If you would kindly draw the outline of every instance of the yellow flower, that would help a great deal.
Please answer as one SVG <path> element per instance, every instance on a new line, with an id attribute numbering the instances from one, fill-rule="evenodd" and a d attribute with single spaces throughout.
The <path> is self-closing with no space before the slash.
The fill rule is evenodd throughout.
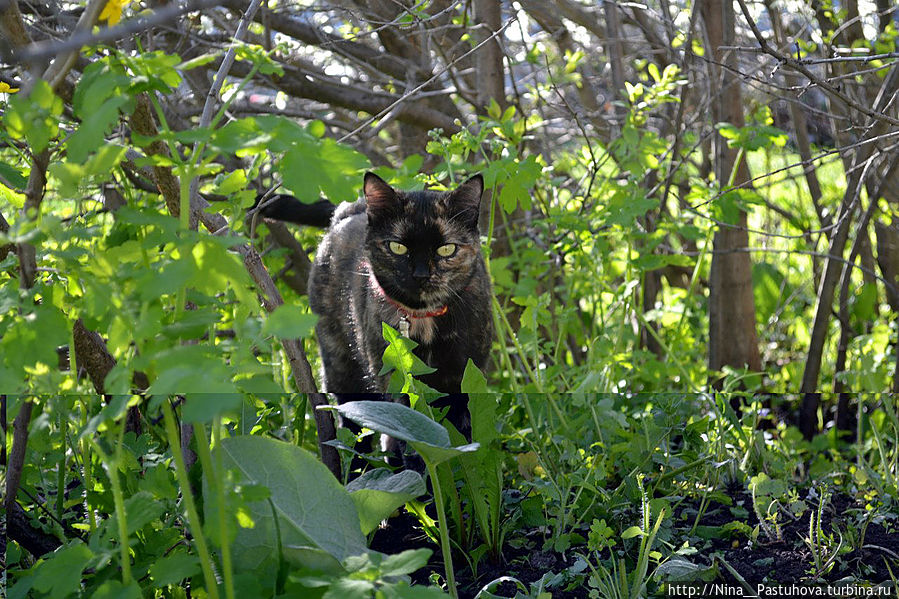
<path id="1" fill-rule="evenodd" d="M 123 8 L 132 0 L 108 0 L 104 8 L 99 17 L 99 20 L 103 21 L 107 21 L 110 26 L 115 25 L 121 20 Z"/>
<path id="2" fill-rule="evenodd" d="M 14 93 L 20 90 L 18 89 L 20 88 L 14 88 L 10 87 L 10 85 L 4 82 L 0 81 L 0 93 Z"/>

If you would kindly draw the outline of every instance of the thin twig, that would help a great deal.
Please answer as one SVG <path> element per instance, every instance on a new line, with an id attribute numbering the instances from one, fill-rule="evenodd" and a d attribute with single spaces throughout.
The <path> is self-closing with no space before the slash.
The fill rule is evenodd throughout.
<path id="1" fill-rule="evenodd" d="M 235 60 L 237 47 L 241 44 L 251 22 L 261 3 L 261 0 L 252 0 L 240 21 L 233 37 L 233 41 L 226 53 L 221 63 L 207 94 L 202 114 L 197 129 L 202 130 L 210 126 L 221 89 Z M 194 198 L 198 197 L 199 183 L 199 178 L 195 176 L 190 180 L 189 191 L 189 196 L 192 204 Z M 194 152 L 197 153 L 196 161 L 198 167 L 202 159 L 197 150 L 203 142 L 197 141 L 194 146 Z"/>
<path id="2" fill-rule="evenodd" d="M 430 78 L 401 96 L 377 114 L 369 118 L 358 127 L 336 141 L 342 143 L 354 136 L 369 126 L 375 121 L 387 114 L 395 107 L 407 100 L 439 78 L 456 64 L 502 34 L 505 30 L 515 19 L 513 18 L 506 21 L 501 28 L 483 40 L 470 50 L 447 64 Z"/>
<path id="3" fill-rule="evenodd" d="M 169 22 L 186 13 L 213 7 L 218 4 L 218 0 L 193 0 L 184 5 L 171 4 L 153 13 L 149 16 L 132 19 L 113 27 L 103 28 L 95 33 L 89 28 L 80 31 L 64 40 L 48 40 L 33 43 L 20 50 L 12 52 L 14 60 L 24 63 L 32 63 L 70 51 L 76 51 L 82 47 L 99 43 L 115 41 L 129 37 L 158 25 Z M 105 4 L 105 0 L 100 0 L 97 16 Z"/>
<path id="4" fill-rule="evenodd" d="M 737 0 L 746 19 L 752 31 L 762 50 L 776 59 L 780 62 L 789 66 L 803 74 L 808 80 L 838 99 L 848 106 L 856 110 L 874 120 L 883 122 L 899 127 L 899 120 L 883 113 L 863 105 L 855 101 L 826 81 L 816 76 L 800 61 L 790 56 L 782 54 L 770 46 L 758 28 L 749 11 L 744 0 Z"/>

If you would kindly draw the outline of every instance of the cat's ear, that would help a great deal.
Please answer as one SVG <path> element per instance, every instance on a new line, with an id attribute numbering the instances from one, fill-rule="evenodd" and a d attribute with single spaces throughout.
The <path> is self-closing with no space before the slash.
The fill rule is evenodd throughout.
<path id="1" fill-rule="evenodd" d="M 483 178 L 480 174 L 476 174 L 468 179 L 446 197 L 445 202 L 450 213 L 463 218 L 473 227 L 477 227 L 478 220 L 480 209 L 480 204 L 484 189 L 484 183 Z"/>
<path id="2" fill-rule="evenodd" d="M 370 216 L 373 216 L 394 210 L 398 203 L 398 196 L 395 190 L 382 179 L 378 176 L 371 172 L 367 172 L 364 177 L 364 183 L 363 190 L 368 210 L 367 211 Z"/>

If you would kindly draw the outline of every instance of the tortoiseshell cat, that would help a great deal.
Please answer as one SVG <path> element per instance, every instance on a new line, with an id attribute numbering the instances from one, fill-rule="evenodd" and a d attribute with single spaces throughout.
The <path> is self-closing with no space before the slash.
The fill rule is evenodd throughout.
<path id="1" fill-rule="evenodd" d="M 490 282 L 480 250 L 478 219 L 484 179 L 477 174 L 452 191 L 397 191 L 372 172 L 364 177 L 364 200 L 341 204 L 334 212 L 329 229 L 317 251 L 308 286 L 310 305 L 319 318 L 316 328 L 323 366 L 325 391 L 336 393 L 340 402 L 349 399 L 343 394 L 384 393 L 389 376 L 379 374 L 386 345 L 382 333 L 383 321 L 420 344 L 413 352 L 437 372 L 420 377 L 426 385 L 444 393 L 459 394 L 464 369 L 469 358 L 481 369 L 485 366 L 493 337 Z M 297 208 L 298 200 L 283 195 L 261 213 L 270 218 L 312 224 L 299 210 L 290 215 L 288 207 Z M 449 419 L 461 429 L 468 428 L 464 399 L 450 396 L 441 403 L 450 406 Z"/>

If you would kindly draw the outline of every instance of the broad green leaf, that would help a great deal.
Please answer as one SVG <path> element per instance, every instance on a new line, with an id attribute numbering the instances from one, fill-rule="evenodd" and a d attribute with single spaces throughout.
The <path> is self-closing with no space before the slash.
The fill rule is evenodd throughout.
<path id="1" fill-rule="evenodd" d="M 28 367 L 32 367 L 38 363 L 55 368 L 58 361 L 55 347 L 68 344 L 70 325 L 63 313 L 51 304 L 43 304 L 34 308 L 34 312 L 16 318 L 10 323 L 5 324 L 7 328 L 0 340 L 0 363 L 4 362 L 12 371 L 20 371 Z"/>
<path id="2" fill-rule="evenodd" d="M 105 582 L 91 595 L 91 599 L 141 599 L 142 595 L 141 588 L 137 582 L 133 580 L 125 587 L 120 580 L 112 579 Z"/>
<path id="3" fill-rule="evenodd" d="M 322 193 L 334 203 L 355 200 L 362 181 L 360 173 L 369 166 L 368 160 L 362 155 L 348 146 L 344 146 L 329 138 L 316 139 L 307 133 L 306 139 L 298 140 L 285 154 L 279 169 L 286 185 L 301 201 L 312 202 L 317 201 Z"/>
<path id="4" fill-rule="evenodd" d="M 346 490 L 350 492 L 358 512 L 363 534 L 367 534 L 376 528 L 382 520 L 386 518 L 398 508 L 407 502 L 426 493 L 425 483 L 417 472 L 405 470 L 396 474 L 385 468 L 378 468 L 367 472 L 347 485 Z"/>
<path id="5" fill-rule="evenodd" d="M 165 505 L 155 499 L 151 493 L 144 491 L 140 491 L 127 498 L 124 503 L 127 527 L 127 533 L 129 536 L 136 532 L 157 518 L 165 512 Z"/>
<path id="6" fill-rule="evenodd" d="M 7 131 L 15 139 L 25 139 L 29 145 L 32 152 L 36 154 L 47 148 L 49 141 L 57 137 L 59 130 L 59 118 L 62 113 L 63 105 L 62 99 L 55 95 L 47 82 L 39 79 L 35 83 L 30 95 L 26 97 L 20 94 L 14 95 L 9 101 L 4 120 Z"/>
<path id="7" fill-rule="evenodd" d="M 461 385 L 461 389 L 463 393 L 487 393 L 488 391 L 486 378 L 469 357 L 465 368 Z"/>
<path id="8" fill-rule="evenodd" d="M 511 213 L 519 206 L 525 210 L 530 209 L 532 202 L 531 195 L 534 185 L 541 175 L 543 167 L 538 163 L 535 155 L 531 155 L 522 161 L 516 161 L 508 166 L 508 178 L 503 185 L 499 194 L 499 202 L 505 212 Z"/>
<path id="9" fill-rule="evenodd" d="M 80 587 L 82 572 L 93 557 L 91 550 L 81 542 L 77 542 L 71 545 L 59 549 L 35 567 L 36 578 L 32 587 L 47 594 L 52 599 L 61 599 L 77 592 Z"/>
<path id="10" fill-rule="evenodd" d="M 355 401 L 332 407 L 343 416 L 363 426 L 409 443 L 429 464 L 437 464 L 460 454 L 476 451 L 479 447 L 478 442 L 456 447 L 451 446 L 448 432 L 443 426 L 417 411 L 398 403 L 386 401 Z"/>
<path id="11" fill-rule="evenodd" d="M 85 68 L 74 91 L 72 103 L 75 116 L 83 120 L 90 115 L 93 110 L 115 94 L 122 95 L 130 84 L 130 79 L 125 73 L 121 66 L 113 63 L 113 57 L 107 57 L 91 63 Z"/>
<path id="12" fill-rule="evenodd" d="M 851 310 L 853 315 L 861 322 L 870 322 L 874 320 L 876 314 L 877 298 L 878 294 L 876 285 L 872 283 L 865 283 L 856 289 L 851 301 Z"/>
<path id="13" fill-rule="evenodd" d="M 270 499 L 249 503 L 254 528 L 239 529 L 233 546 L 235 566 L 240 570 L 272 575 L 277 571 L 278 531 L 285 558 L 296 566 L 320 566 L 326 562 L 338 564 L 348 557 L 364 553 L 366 549 L 355 506 L 349 495 L 316 456 L 305 450 L 281 441 L 253 436 L 241 436 L 223 440 L 219 448 L 226 468 L 236 470 L 243 484 L 259 485 L 270 489 Z"/>
<path id="14" fill-rule="evenodd" d="M 181 76 L 175 68 L 181 61 L 180 57 L 176 54 L 167 54 L 161 51 L 154 51 L 135 55 L 119 54 L 119 56 L 127 65 L 133 73 L 131 89 L 131 95 L 145 91 L 154 90 L 167 94 L 181 83 Z"/>
<path id="15" fill-rule="evenodd" d="M 391 595 L 385 594 L 386 599 L 445 599 L 448 595 L 437 587 L 417 585 L 413 586 L 409 586 L 404 583 L 400 583 L 390 588 Z M 548 599 L 541 596 L 537 599 Z"/>
<path id="16" fill-rule="evenodd" d="M 0 183 L 12 189 L 24 190 L 27 184 L 27 178 L 15 167 L 4 162 L 0 162 Z"/>
<path id="17" fill-rule="evenodd" d="M 214 416 L 235 411 L 240 407 L 241 397 L 232 381 L 232 373 L 221 354 L 219 348 L 206 345 L 172 346 L 146 358 L 156 376 L 147 392 L 156 397 L 151 407 L 158 405 L 158 400 L 170 395 L 179 394 L 186 396 L 183 417 L 188 422 L 209 422 Z M 135 367 L 141 367 L 143 360 L 135 363 Z"/>
<path id="18" fill-rule="evenodd" d="M 422 548 L 422 549 L 407 550 L 397 554 L 388 556 L 382 562 L 380 566 L 381 571 L 384 575 L 397 576 L 410 574 L 427 565 L 429 559 L 433 552 L 431 549 Z"/>
<path id="19" fill-rule="evenodd" d="M 663 581 L 678 582 L 695 581 L 700 579 L 702 574 L 708 571 L 709 567 L 698 565 L 691 562 L 680 556 L 673 556 L 658 566 L 655 572 L 658 577 Z"/>
<path id="20" fill-rule="evenodd" d="M 411 340 L 402 336 L 386 323 L 382 323 L 382 331 L 385 341 L 389 342 L 382 357 L 382 370 L 378 373 L 382 375 L 395 370 L 403 374 L 418 375 L 428 374 L 435 371 L 412 352 L 419 345 Z"/>
<path id="21" fill-rule="evenodd" d="M 283 339 L 305 338 L 310 336 L 318 319 L 317 315 L 304 312 L 302 308 L 293 305 L 283 304 L 269 314 L 263 326 L 263 333 L 267 335 L 274 335 Z"/>
<path id="22" fill-rule="evenodd" d="M 149 573 L 155 588 L 161 588 L 173 584 L 179 584 L 183 579 L 193 577 L 201 571 L 199 559 L 195 555 L 189 554 L 185 551 L 179 551 L 177 550 L 169 555 L 158 559 L 154 564 L 150 566 Z"/>
<path id="23" fill-rule="evenodd" d="M 375 589 L 373 582 L 365 580 L 357 580 L 346 578 L 341 578 L 334 582 L 325 593 L 322 599 L 370 599 L 373 595 Z"/>
<path id="24" fill-rule="evenodd" d="M 643 216 L 650 210 L 658 207 L 658 199 L 648 196 L 636 189 L 622 188 L 615 191 L 608 202 L 603 208 L 603 216 L 606 223 L 629 228 L 633 226 L 637 218 Z"/>

